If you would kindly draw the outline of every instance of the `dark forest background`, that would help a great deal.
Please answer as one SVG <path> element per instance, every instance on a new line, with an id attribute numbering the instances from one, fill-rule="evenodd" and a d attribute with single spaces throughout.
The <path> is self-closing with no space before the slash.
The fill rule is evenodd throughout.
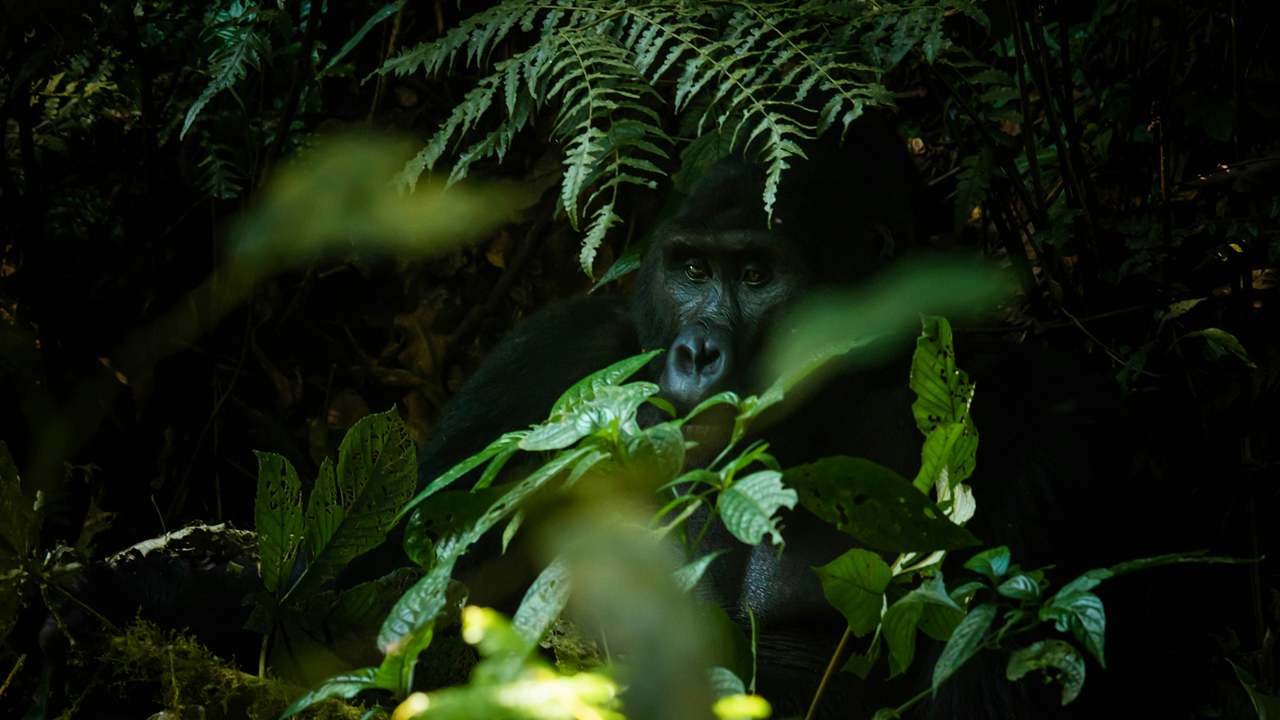
<path id="1" fill-rule="evenodd" d="M 498 157 L 479 157 L 468 177 L 488 182 L 510 223 L 485 227 L 470 241 L 393 253 L 341 241 L 297 251 L 268 271 L 226 276 L 235 289 L 222 297 L 209 284 L 244 252 L 245 223 L 276 206 L 263 188 L 278 169 L 333 138 L 394 136 L 407 143 L 386 178 L 449 118 L 492 64 L 529 40 L 519 29 L 479 58 L 460 59 L 431 74 L 396 60 L 495 3 L 274 0 L 169 1 L 0 0 L 0 435 L 11 456 L 2 468 L 43 516 L 37 544 L 0 613 L 0 706 L 25 714 L 42 689 L 37 632 L 57 569 L 91 561 L 197 520 L 253 529 L 257 450 L 279 451 L 309 479 L 354 422 L 394 406 L 418 443 L 430 434 L 443 406 L 505 332 L 540 307 L 587 291 L 622 292 L 687 144 L 697 135 L 664 108 L 660 115 L 677 145 L 653 177 L 656 190 L 627 184 L 616 203 L 620 220 L 585 257 L 586 222 L 570 223 L 557 190 L 565 145 L 549 117 L 529 124 Z M 1085 545 L 1097 522 L 1123 528 L 1114 559 L 1198 549 L 1246 559 L 1271 555 L 1280 511 L 1280 325 L 1276 310 L 1280 252 L 1280 10 L 1265 0 L 927 1 L 876 5 L 893 23 L 864 22 L 878 95 L 867 97 L 891 119 L 922 180 L 916 243 L 939 249 L 976 248 L 1017 277 L 1021 290 L 997 327 L 958 327 L 957 332 L 1070 348 L 1124 400 L 1127 454 L 1115 458 L 1133 482 L 1098 490 L 1073 524 Z M 1180 693 L 1190 717 L 1266 717 L 1278 709 L 1275 636 L 1280 626 L 1280 580 L 1270 557 L 1250 566 L 1153 571 L 1108 608 L 1114 642 L 1140 659 L 1143 647 L 1177 653 L 1180 677 L 1133 676 L 1134 693 Z M 383 161 L 353 150 L 297 186 L 317 195 L 275 219 L 277 232 L 303 222 L 290 212 L 345 211 L 364 191 L 324 193 Z M 126 694 L 167 693 L 142 670 Z M 1027 369 L 1026 403 L 1037 402 L 1036 372 Z M 939 22 L 910 27 L 928 9 Z"/>

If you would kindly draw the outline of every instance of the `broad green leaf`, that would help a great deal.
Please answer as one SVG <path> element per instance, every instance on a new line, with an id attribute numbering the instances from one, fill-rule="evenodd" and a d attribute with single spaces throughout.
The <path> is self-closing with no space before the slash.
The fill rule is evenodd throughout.
<path id="1" fill-rule="evenodd" d="M 935 607 L 945 610 L 945 614 L 930 614 L 929 635 L 947 640 L 965 613 L 947 594 L 941 573 L 936 573 L 922 582 L 920 586 L 900 598 L 886 610 L 882 624 L 882 630 L 890 651 L 890 677 L 904 673 L 914 659 L 916 631 L 921 625 L 926 610 Z"/>
<path id="2" fill-rule="evenodd" d="M 265 588 L 273 593 L 287 589 L 297 553 L 303 539 L 302 494 L 300 481 L 295 470 L 286 458 L 274 453 L 256 452 L 259 464 L 255 508 L 255 525 L 258 542 L 260 574 Z"/>
<path id="3" fill-rule="evenodd" d="M 1061 702 L 1064 706 L 1076 699 L 1082 689 L 1086 674 L 1085 663 L 1075 648 L 1065 641 L 1053 639 L 1036 642 L 1011 654 L 1006 669 L 1006 678 L 1011 681 L 1018 681 L 1029 672 L 1036 670 L 1052 669 L 1058 671 L 1054 676 L 1061 685 Z"/>
<path id="4" fill-rule="evenodd" d="M 940 686 L 973 656 L 981 647 L 985 635 L 999 610 L 995 604 L 983 604 L 971 609 L 962 621 L 958 624 L 944 648 L 934 668 L 931 687 L 935 694 Z"/>
<path id="5" fill-rule="evenodd" d="M 323 467 L 308 502 L 306 514 L 306 540 L 313 559 L 292 592 L 303 592 L 316 587 L 333 576 L 352 559 L 382 543 L 393 524 L 398 510 L 410 496 L 417 481 L 416 447 L 393 408 L 389 412 L 367 416 L 350 429 L 339 447 L 339 458 L 336 473 L 327 473 Z"/>
<path id="6" fill-rule="evenodd" d="M 916 629 L 923 610 L 923 605 L 919 603 L 906 603 L 898 602 L 888 608 L 885 613 L 882 624 L 882 633 L 889 648 L 890 677 L 896 677 L 907 670 L 914 658 L 915 649 Z"/>
<path id="7" fill-rule="evenodd" d="M 923 327 L 912 361 L 909 385 L 918 397 L 911 407 L 918 427 L 926 435 L 946 424 L 969 424 L 976 444 L 976 430 L 972 429 L 969 417 L 969 407 L 974 395 L 974 388 L 967 375 L 956 366 L 950 323 L 943 317 L 927 316 L 922 319 Z M 951 478 L 953 484 L 966 478 Z"/>
<path id="8" fill-rule="evenodd" d="M 644 367 L 662 351 L 656 350 L 619 361 L 601 370 L 592 373 L 568 388 L 553 405 L 550 413 L 552 417 L 567 412 L 570 408 L 594 400 L 602 387 L 618 386 Z"/>
<path id="9" fill-rule="evenodd" d="M 965 422 L 952 422 L 939 424 L 935 429 L 927 433 L 921 452 L 921 467 L 913 483 L 917 488 L 926 493 L 936 485 L 944 484 L 949 489 L 971 476 L 975 468 L 978 437 L 972 421 L 967 418 Z"/>
<path id="10" fill-rule="evenodd" d="M 867 546 L 887 552 L 922 552 L 971 546 L 979 542 L 969 531 L 949 521 L 944 513 L 908 481 L 890 469 L 866 459 L 843 456 L 834 456 L 787 470 L 785 478 L 788 485 L 796 489 L 805 508 Z"/>
<path id="11" fill-rule="evenodd" d="M 557 620 L 567 604 L 570 595 L 571 585 L 567 562 L 561 558 L 554 561 L 543 570 L 527 590 L 512 620 L 512 627 L 527 641 L 527 650 L 531 653 Z"/>
<path id="12" fill-rule="evenodd" d="M 378 668 L 364 668 L 328 679 L 316 689 L 305 694 L 289 706 L 280 716 L 280 720 L 284 720 L 326 699 L 334 698 L 351 699 L 364 690 L 382 688 L 377 684 Z"/>
<path id="13" fill-rule="evenodd" d="M 769 469 L 753 473 L 737 481 L 718 496 L 717 505 L 726 528 L 740 541 L 752 545 L 760 543 L 767 532 L 774 544 L 779 545 L 783 544 L 778 518 L 774 517 L 780 508 L 793 509 L 797 501 L 796 491 L 784 486 L 781 473 Z"/>
<path id="14" fill-rule="evenodd" d="M 669 482 L 679 476 L 683 470 L 685 454 L 685 443 L 683 435 L 677 423 L 668 422 L 653 426 L 629 438 L 627 445 L 627 457 L 626 464 L 638 477 L 655 485 L 661 485 Z"/>
<path id="15" fill-rule="evenodd" d="M 965 562 L 964 567 L 987 578 L 993 582 L 999 582 L 1008 571 L 1010 563 L 1010 552 L 1008 546 L 1000 546 L 978 553 Z"/>
<path id="16" fill-rule="evenodd" d="M 1056 595 L 1040 609 L 1039 616 L 1042 621 L 1054 620 L 1056 629 L 1061 632 L 1070 631 L 1098 661 L 1101 666 L 1105 669 L 1104 646 L 1106 621 L 1104 607 L 1100 598 L 1091 593 L 1082 592 L 1066 596 Z"/>
<path id="17" fill-rule="evenodd" d="M 1037 600 L 1040 595 L 1040 585 L 1028 575 L 1019 573 L 1010 577 L 1000 584 L 996 589 L 1001 596 L 1019 600 Z"/>
<path id="18" fill-rule="evenodd" d="M 563 449 L 596 432 L 628 435 L 639 431 L 634 415 L 638 408 L 659 391 L 658 386 L 651 383 L 635 382 L 624 386 L 600 385 L 595 387 L 589 397 L 575 402 L 567 403 L 562 410 L 553 414 L 550 420 L 533 428 L 520 442 L 520 449 L 528 451 L 546 451 Z"/>
<path id="19" fill-rule="evenodd" d="M 720 548 L 688 563 L 675 571 L 672 576 L 677 586 L 684 592 L 690 592 L 699 582 L 713 560 L 728 551 Z"/>
<path id="20" fill-rule="evenodd" d="M 820 580 L 824 594 L 829 603 L 843 614 L 847 621 L 851 632 L 858 637 L 866 636 L 879 624 L 884 603 L 883 593 L 892 579 L 892 573 L 886 562 L 877 554 L 861 548 L 853 548 L 827 564 L 814 568 Z"/>

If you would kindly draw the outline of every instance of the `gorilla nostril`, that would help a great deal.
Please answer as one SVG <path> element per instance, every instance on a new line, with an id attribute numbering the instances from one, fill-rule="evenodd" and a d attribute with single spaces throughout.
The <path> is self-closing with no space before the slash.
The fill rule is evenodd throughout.
<path id="1" fill-rule="evenodd" d="M 672 361 L 675 367 L 679 372 L 687 374 L 696 372 L 698 365 L 696 361 L 694 349 L 687 343 L 677 342 L 672 349 Z"/>
<path id="2" fill-rule="evenodd" d="M 708 343 L 702 349 L 697 362 L 698 371 L 705 374 L 709 374 L 718 372 L 723 364 L 723 355 L 715 345 Z"/>

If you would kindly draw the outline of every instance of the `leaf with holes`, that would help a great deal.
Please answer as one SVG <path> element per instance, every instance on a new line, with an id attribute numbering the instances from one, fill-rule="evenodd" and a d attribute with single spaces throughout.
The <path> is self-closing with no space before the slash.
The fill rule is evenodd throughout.
<path id="1" fill-rule="evenodd" d="M 760 543 L 767 532 L 773 543 L 779 545 L 783 543 L 778 519 L 774 516 L 780 508 L 793 509 L 797 501 L 797 493 L 783 485 L 781 472 L 766 470 L 753 473 L 737 481 L 718 496 L 717 505 L 726 528 L 742 542 L 753 545 Z"/>
<path id="2" fill-rule="evenodd" d="M 1102 667 L 1106 667 L 1104 653 L 1106 619 L 1104 606 L 1100 597 L 1088 592 L 1083 592 L 1065 596 L 1057 595 L 1040 608 L 1039 618 L 1043 621 L 1054 621 L 1056 629 L 1061 632 L 1070 631 L 1097 660 Z"/>
<path id="3" fill-rule="evenodd" d="M 890 469 L 866 459 L 834 455 L 811 464 L 799 466 L 786 471 L 787 484 L 796 489 L 805 508 L 869 547 L 888 552 L 923 552 L 972 546 L 979 542 L 969 531 L 951 522 L 941 510 L 907 480 Z"/>
<path id="4" fill-rule="evenodd" d="M 301 483 L 295 470 L 286 458 L 275 453 L 257 452 L 259 466 L 255 508 L 255 525 L 258 541 L 260 575 L 267 590 L 273 593 L 287 589 L 297 552 L 303 538 L 303 515 Z"/>
<path id="5" fill-rule="evenodd" d="M 1074 700 L 1079 694 L 1085 681 L 1086 669 L 1084 660 L 1070 643 L 1062 640 L 1052 639 L 1037 642 L 1015 651 L 1011 654 L 1006 669 L 1006 678 L 1011 681 L 1018 681 L 1031 671 L 1051 669 L 1058 671 L 1054 677 L 1061 685 L 1061 703 L 1065 706 Z"/>
<path id="6" fill-rule="evenodd" d="M 340 446 L 336 473 L 328 462 L 324 463 L 306 508 L 306 543 L 313 560 L 290 593 L 303 593 L 316 588 L 337 574 L 349 561 L 383 542 L 401 507 L 409 498 L 417 482 L 416 449 L 408 431 L 393 410 L 365 417 L 349 430 Z"/>

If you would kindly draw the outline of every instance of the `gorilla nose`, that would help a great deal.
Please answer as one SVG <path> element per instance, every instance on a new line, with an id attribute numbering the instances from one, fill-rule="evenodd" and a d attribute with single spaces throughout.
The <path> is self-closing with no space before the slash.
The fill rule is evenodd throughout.
<path id="1" fill-rule="evenodd" d="M 668 352 L 668 357 L 661 381 L 662 390 L 683 412 L 688 410 L 716 390 L 728 376 L 731 368 L 731 359 L 728 340 L 725 333 L 696 327 L 684 329 L 676 338 Z"/>

